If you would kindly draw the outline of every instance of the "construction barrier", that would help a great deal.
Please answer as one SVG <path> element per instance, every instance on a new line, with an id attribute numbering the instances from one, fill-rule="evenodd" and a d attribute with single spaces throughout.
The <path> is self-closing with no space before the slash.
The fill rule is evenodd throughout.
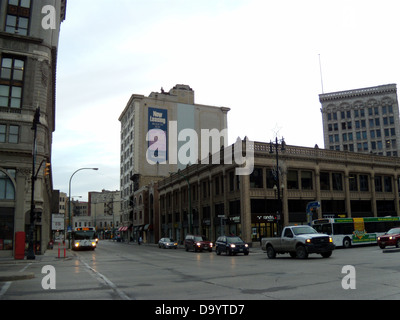
<path id="1" fill-rule="evenodd" d="M 64 256 L 63 258 L 66 258 L 66 245 L 64 240 L 61 245 L 61 243 L 58 244 L 58 258 L 61 258 L 61 250 L 63 250 Z"/>

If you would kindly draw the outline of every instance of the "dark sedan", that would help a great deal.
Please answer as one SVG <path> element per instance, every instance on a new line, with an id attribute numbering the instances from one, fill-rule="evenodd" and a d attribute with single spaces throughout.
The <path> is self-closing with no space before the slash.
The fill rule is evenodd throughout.
<path id="1" fill-rule="evenodd" d="M 249 253 L 249 245 L 243 241 L 240 237 L 236 236 L 222 236 L 217 239 L 216 244 L 216 254 L 219 255 L 223 252 L 225 252 L 227 256 L 228 255 L 234 255 L 238 253 L 244 253 L 244 255 L 248 255 Z"/>

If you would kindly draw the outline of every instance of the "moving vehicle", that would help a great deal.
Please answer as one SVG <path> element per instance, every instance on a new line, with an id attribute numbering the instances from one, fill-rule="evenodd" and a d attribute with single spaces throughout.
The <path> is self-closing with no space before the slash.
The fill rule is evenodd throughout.
<path id="1" fill-rule="evenodd" d="M 172 248 L 177 249 L 178 243 L 171 238 L 161 238 L 158 243 L 158 247 L 161 248 L 167 249 L 168 248 Z"/>
<path id="2" fill-rule="evenodd" d="M 400 227 L 400 217 L 366 217 L 362 218 L 338 218 L 320 219 L 312 221 L 312 225 L 318 232 L 330 235 L 333 239 L 333 243 L 337 246 L 342 246 L 347 249 L 353 245 L 366 244 L 376 244 L 378 236 L 381 236 L 390 229 L 396 227 Z"/>
<path id="3" fill-rule="evenodd" d="M 292 258 L 296 257 L 300 259 L 306 259 L 310 253 L 318 253 L 322 255 L 322 257 L 326 258 L 330 257 L 335 247 L 331 237 L 317 232 L 316 230 L 309 226 L 288 226 L 283 229 L 281 237 L 273 238 L 262 238 L 262 249 L 267 252 L 268 258 L 272 259 L 276 257 L 276 254 L 282 254 L 289 253 Z"/>
<path id="4" fill-rule="evenodd" d="M 227 255 L 235 255 L 238 253 L 244 253 L 244 255 L 248 255 L 249 253 L 249 245 L 243 241 L 240 237 L 236 236 L 222 236 L 217 239 L 216 244 L 216 254 L 219 255 L 223 252 Z"/>
<path id="5" fill-rule="evenodd" d="M 202 252 L 203 250 L 207 250 L 211 252 L 213 247 L 213 243 L 208 240 L 205 236 L 195 235 L 187 235 L 184 242 L 185 250 L 187 251 L 191 250 L 198 251 Z"/>
<path id="6" fill-rule="evenodd" d="M 400 228 L 391 228 L 387 233 L 383 235 L 378 237 L 378 241 L 377 242 L 380 248 L 383 249 L 387 247 L 385 246 L 396 246 L 396 248 L 400 248 Z"/>
<path id="7" fill-rule="evenodd" d="M 78 227 L 80 228 L 75 228 L 75 229 L 72 233 L 72 249 L 75 250 L 82 250 L 84 249 L 95 250 L 95 249 L 97 245 L 96 238 L 97 240 L 97 235 L 94 227 Z"/>

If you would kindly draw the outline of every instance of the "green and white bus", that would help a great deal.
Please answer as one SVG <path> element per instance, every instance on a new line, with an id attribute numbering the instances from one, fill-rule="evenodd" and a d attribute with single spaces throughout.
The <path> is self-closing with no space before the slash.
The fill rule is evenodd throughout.
<path id="1" fill-rule="evenodd" d="M 342 246 L 347 248 L 353 245 L 364 244 L 376 244 L 378 237 L 386 233 L 391 228 L 400 226 L 400 217 L 365 217 L 363 218 L 332 218 L 320 219 L 312 221 L 313 228 L 322 233 L 332 236 L 333 240 L 335 246 Z"/>

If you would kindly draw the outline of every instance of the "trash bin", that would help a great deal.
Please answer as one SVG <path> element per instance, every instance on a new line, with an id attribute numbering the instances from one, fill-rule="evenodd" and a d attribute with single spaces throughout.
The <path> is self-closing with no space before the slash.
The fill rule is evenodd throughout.
<path id="1" fill-rule="evenodd" d="M 17 260 L 24 260 L 25 252 L 25 232 L 16 232 L 15 237 L 15 244 L 14 259 Z"/>

